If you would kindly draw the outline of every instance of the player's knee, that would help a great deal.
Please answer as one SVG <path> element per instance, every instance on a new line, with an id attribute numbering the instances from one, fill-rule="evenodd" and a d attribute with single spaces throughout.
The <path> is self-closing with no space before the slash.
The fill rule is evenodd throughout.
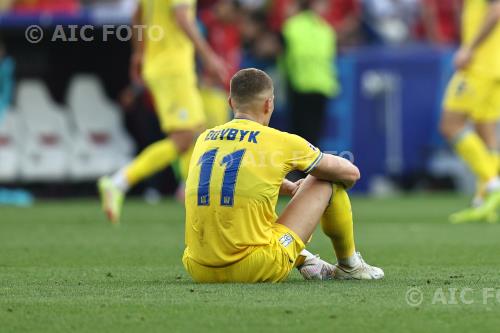
<path id="1" fill-rule="evenodd" d="M 454 123 L 449 121 L 445 118 L 444 118 L 440 120 L 439 128 L 440 132 L 443 137 L 449 140 L 451 140 L 455 135 L 457 131 L 457 127 Z"/>
<path id="2" fill-rule="evenodd" d="M 330 182 L 319 179 L 311 175 L 308 175 L 304 181 L 304 184 L 300 186 L 314 186 L 315 188 L 315 192 L 319 194 L 324 196 L 329 199 L 332 196 L 333 190 L 332 184 Z"/>
<path id="3" fill-rule="evenodd" d="M 440 121 L 439 128 L 441 134 L 448 140 L 452 140 L 463 131 L 466 126 L 466 118 L 460 116 L 445 112 L 445 113 Z"/>

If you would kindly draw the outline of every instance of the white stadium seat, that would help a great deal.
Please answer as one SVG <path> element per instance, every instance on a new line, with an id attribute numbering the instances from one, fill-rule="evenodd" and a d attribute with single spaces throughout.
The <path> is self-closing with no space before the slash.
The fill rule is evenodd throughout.
<path id="1" fill-rule="evenodd" d="M 106 97 L 102 86 L 98 79 L 92 76 L 81 75 L 74 78 L 71 83 L 67 98 L 67 103 L 76 126 L 74 146 L 70 160 L 70 175 L 73 180 L 91 180 L 103 175 L 116 171 L 130 160 L 134 152 L 134 146 L 122 124 L 121 111 Z"/>
<path id="2" fill-rule="evenodd" d="M 4 182 L 8 183 L 17 180 L 20 160 L 20 153 L 21 141 L 23 137 L 21 134 L 22 130 L 19 122 L 17 113 L 11 110 L 7 110 L 4 116 L 0 120 L 0 182 Z"/>
<path id="3" fill-rule="evenodd" d="M 24 80 L 19 84 L 16 102 L 20 118 L 25 128 L 20 167 L 22 180 L 28 182 L 34 181 L 41 182 L 48 182 L 66 180 L 68 172 L 68 156 L 71 149 L 71 138 L 67 116 L 68 112 L 53 102 L 46 87 L 40 80 Z"/>

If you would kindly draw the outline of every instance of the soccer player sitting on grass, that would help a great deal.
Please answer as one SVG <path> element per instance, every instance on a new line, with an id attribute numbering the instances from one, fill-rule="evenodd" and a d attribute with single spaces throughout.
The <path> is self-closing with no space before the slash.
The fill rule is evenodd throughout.
<path id="1" fill-rule="evenodd" d="M 186 186 L 186 247 L 183 258 L 184 267 L 196 282 L 276 282 L 285 280 L 295 266 L 306 279 L 354 279 L 367 280 L 384 278 L 384 273 L 381 269 L 368 265 L 356 251 L 354 242 L 351 206 L 346 190 L 352 187 L 360 176 L 358 169 L 347 160 L 321 152 L 301 137 L 273 129 L 268 126 L 274 107 L 274 92 L 272 79 L 265 73 L 256 69 L 245 69 L 238 72 L 231 80 L 230 105 L 234 112 L 235 119 L 225 124 L 205 131 L 196 141 Z M 339 263 L 332 265 L 306 251 L 305 247 L 320 221 L 323 230 L 332 242 Z M 280 193 L 291 195 L 292 199 L 281 215 L 277 217 L 275 207 Z M 284 178 L 292 170 L 299 170 L 309 174 L 303 181 L 292 183 Z"/>

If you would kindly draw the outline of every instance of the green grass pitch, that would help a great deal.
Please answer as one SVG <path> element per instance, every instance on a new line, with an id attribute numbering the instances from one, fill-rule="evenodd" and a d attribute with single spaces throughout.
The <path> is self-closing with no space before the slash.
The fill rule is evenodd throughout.
<path id="1" fill-rule="evenodd" d="M 237 285 L 201 285 L 193 283 L 183 269 L 180 258 L 183 250 L 183 208 L 171 200 L 152 207 L 135 199 L 127 201 L 122 226 L 114 227 L 105 223 L 96 201 L 40 202 L 28 209 L 0 207 L 0 332 L 210 332 L 315 332 L 497 332 L 500 324 L 500 225 L 476 224 L 454 226 L 445 222 L 449 213 L 466 205 L 468 200 L 462 197 L 421 195 L 391 199 L 353 198 L 357 244 L 366 260 L 385 269 L 386 280 L 374 282 L 303 282 L 298 272 L 293 272 L 288 281 L 281 284 Z M 329 241 L 318 231 L 309 249 L 329 260 L 334 260 Z M 418 306 L 409 306 L 406 297 L 417 288 L 422 292 L 422 303 Z M 419 301 L 419 295 L 411 294 L 412 300 Z"/>

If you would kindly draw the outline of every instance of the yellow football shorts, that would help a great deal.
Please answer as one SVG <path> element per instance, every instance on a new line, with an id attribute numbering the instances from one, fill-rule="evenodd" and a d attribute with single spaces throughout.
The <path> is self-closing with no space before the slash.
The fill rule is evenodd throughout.
<path id="1" fill-rule="evenodd" d="M 230 113 L 229 106 L 227 98 L 227 93 L 223 90 L 211 87 L 201 86 L 200 88 L 200 92 L 203 104 L 204 111 L 207 119 L 206 127 L 210 128 L 224 124 L 230 120 Z"/>
<path id="2" fill-rule="evenodd" d="M 206 120 L 200 95 L 196 82 L 196 75 L 178 75 L 152 79 L 148 80 L 147 84 L 153 96 L 156 110 L 162 130 L 166 133 L 179 130 L 197 129 L 205 124 Z"/>
<path id="3" fill-rule="evenodd" d="M 276 224 L 273 228 L 273 237 L 271 243 L 268 245 L 256 247 L 250 254 L 243 259 L 229 266 L 217 268 L 204 266 L 199 264 L 187 256 L 188 249 L 185 250 L 183 258 L 184 267 L 191 276 L 194 281 L 202 283 L 220 283 L 231 282 L 246 283 L 269 282 L 279 282 L 285 280 L 295 266 L 295 262 L 299 256 L 300 252 L 306 247 L 298 236 L 286 226 L 280 224 Z"/>
<path id="4" fill-rule="evenodd" d="M 465 113 L 469 116 L 471 120 L 478 122 L 494 122 L 500 120 L 500 81 L 495 79 L 487 78 L 473 73 L 461 71 L 456 73 L 452 78 L 448 86 L 445 96 L 443 106 L 446 112 L 456 112 Z"/>

